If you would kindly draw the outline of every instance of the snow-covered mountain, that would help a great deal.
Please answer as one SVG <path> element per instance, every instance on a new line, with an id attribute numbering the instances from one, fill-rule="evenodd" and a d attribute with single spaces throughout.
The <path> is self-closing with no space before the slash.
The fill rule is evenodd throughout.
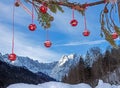
<path id="1" fill-rule="evenodd" d="M 53 68 L 54 67 L 56 67 L 54 66 L 58 63 L 57 62 L 49 63 L 39 63 L 36 59 L 36 61 L 33 60 L 28 57 L 23 57 L 17 56 L 17 58 L 15 62 L 13 63 L 11 63 L 8 59 L 8 54 L 2 55 L 0 52 L 0 60 L 1 60 L 8 63 L 13 65 L 22 67 L 26 68 L 35 73 L 40 72 L 42 72 L 48 75 L 50 74 Z"/>
<path id="2" fill-rule="evenodd" d="M 4 55 L 3 56 L 0 52 L 0 60 L 16 66 L 18 66 L 26 68 L 35 73 L 41 72 L 46 74 L 56 79 L 57 80 L 61 81 L 63 79 L 61 78 L 68 74 L 69 70 L 73 67 L 79 62 L 80 58 L 80 56 L 75 54 L 65 55 L 64 54 L 58 62 L 48 63 L 40 63 L 37 61 L 35 61 L 27 57 L 22 57 L 18 56 L 16 62 L 15 60 L 14 64 L 9 61 L 8 58 L 8 54 Z M 109 73 L 106 75 L 105 75 L 102 77 L 100 78 L 106 82 L 113 84 L 120 84 L 120 75 L 119 77 L 120 73 L 120 67 L 118 67 L 118 68 L 114 70 L 115 71 Z"/>
<path id="3" fill-rule="evenodd" d="M 80 56 L 78 56 L 75 54 L 69 54 L 71 55 L 66 55 L 62 56 L 62 57 L 55 67 L 53 69 L 50 75 L 52 77 L 60 81 L 61 81 L 62 77 L 63 77 L 68 74 L 68 73 L 70 69 L 71 68 L 76 65 L 79 61 L 80 60 Z"/>
<path id="4" fill-rule="evenodd" d="M 71 68 L 78 63 L 80 56 L 75 55 L 77 54 L 63 55 L 62 58 L 59 60 L 61 61 L 49 63 L 39 63 L 36 59 L 36 61 L 33 60 L 28 57 L 24 57 L 18 56 L 17 57 L 16 61 L 13 63 L 11 63 L 8 59 L 8 54 L 2 55 L 0 52 L 0 60 L 1 60 L 8 63 L 13 65 L 22 67 L 26 68 L 35 73 L 42 72 L 60 81 L 61 80 L 63 76 L 67 75 L 68 71 L 69 73 L 70 68 Z"/>

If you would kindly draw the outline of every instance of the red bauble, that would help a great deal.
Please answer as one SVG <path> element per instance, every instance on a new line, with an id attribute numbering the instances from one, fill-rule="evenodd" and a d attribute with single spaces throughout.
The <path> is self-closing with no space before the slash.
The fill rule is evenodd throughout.
<path id="1" fill-rule="evenodd" d="M 114 39 L 118 38 L 118 34 L 116 32 L 112 34 L 112 38 Z"/>
<path id="2" fill-rule="evenodd" d="M 59 4 L 60 5 L 62 5 L 64 3 L 60 1 Z"/>
<path id="3" fill-rule="evenodd" d="M 47 11 L 47 7 L 43 5 L 41 6 L 40 7 L 40 12 L 44 13 L 44 15 Z"/>
<path id="4" fill-rule="evenodd" d="M 83 33 L 83 36 L 89 36 L 90 34 L 91 33 L 87 30 L 86 29 Z"/>
<path id="5" fill-rule="evenodd" d="M 44 46 L 48 48 L 51 47 L 52 44 L 51 41 L 48 40 L 44 42 Z"/>
<path id="6" fill-rule="evenodd" d="M 37 27 L 36 26 L 35 24 L 30 24 L 28 27 L 30 31 L 35 31 Z"/>
<path id="7" fill-rule="evenodd" d="M 78 22 L 78 21 L 74 19 L 72 20 L 71 20 L 70 24 L 72 24 L 70 25 L 74 27 L 77 26 Z"/>
<path id="8" fill-rule="evenodd" d="M 16 54 L 13 53 L 8 55 L 8 59 L 11 61 L 15 61 L 16 59 Z"/>
<path id="9" fill-rule="evenodd" d="M 17 1 L 13 4 L 17 7 L 21 6 L 19 5 L 21 4 Z"/>

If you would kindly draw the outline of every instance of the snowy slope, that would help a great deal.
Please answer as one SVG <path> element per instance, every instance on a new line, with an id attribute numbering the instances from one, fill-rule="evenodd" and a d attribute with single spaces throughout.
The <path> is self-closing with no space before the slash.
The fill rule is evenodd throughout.
<path id="1" fill-rule="evenodd" d="M 3 56 L 0 52 L 0 60 L 1 60 L 8 63 L 13 65 L 22 67 L 26 68 L 35 73 L 40 72 L 42 72 L 48 75 L 52 72 L 51 71 L 53 68 L 57 63 L 58 62 L 48 63 L 39 63 L 36 59 L 36 61 L 33 60 L 28 57 L 23 57 L 17 56 L 17 60 L 13 63 L 11 63 L 8 59 L 8 54 L 4 55 Z"/>
<path id="2" fill-rule="evenodd" d="M 9 87 L 6 88 L 92 88 L 90 85 L 83 83 L 78 84 L 74 85 L 64 84 L 66 83 L 54 82 L 47 82 L 42 84 L 36 85 L 24 84 L 22 83 L 10 85 Z M 116 86 L 118 85 L 110 85 L 109 83 L 105 83 L 101 80 L 99 80 L 99 82 L 97 86 L 94 88 L 120 88 L 120 85 Z"/>
<path id="3" fill-rule="evenodd" d="M 71 68 L 77 64 L 80 58 L 81 57 L 74 54 L 70 54 L 72 55 L 66 55 L 62 56 L 62 57 L 55 67 L 53 69 L 51 74 L 49 75 L 52 77 L 60 81 L 61 81 L 62 77 L 68 74 L 68 73 L 70 69 Z"/>
<path id="4" fill-rule="evenodd" d="M 6 88 L 93 88 L 88 85 L 83 83 L 76 85 L 71 85 L 58 82 L 47 82 L 42 84 L 37 85 L 23 84 L 24 83 L 10 85 L 10 86 Z"/>

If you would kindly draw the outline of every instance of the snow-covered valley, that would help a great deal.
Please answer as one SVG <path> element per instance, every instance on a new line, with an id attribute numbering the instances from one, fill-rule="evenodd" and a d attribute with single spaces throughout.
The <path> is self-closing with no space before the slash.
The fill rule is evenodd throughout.
<path id="1" fill-rule="evenodd" d="M 59 82 L 47 82 L 46 83 L 35 85 L 29 84 L 19 83 L 17 84 L 13 84 L 7 87 L 8 88 L 93 88 L 89 85 L 84 83 L 82 83 L 74 85 L 67 84 Z M 98 85 L 94 88 L 120 88 L 120 85 L 110 85 L 109 83 L 105 83 L 101 80 L 99 80 Z"/>

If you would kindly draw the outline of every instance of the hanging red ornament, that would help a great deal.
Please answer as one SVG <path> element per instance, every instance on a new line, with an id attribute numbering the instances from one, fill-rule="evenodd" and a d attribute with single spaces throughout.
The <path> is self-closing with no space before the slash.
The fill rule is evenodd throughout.
<path id="1" fill-rule="evenodd" d="M 70 22 L 71 26 L 75 27 L 76 26 L 78 25 L 78 21 L 75 19 L 74 18 L 74 8 L 73 6 L 72 15 L 72 20 Z"/>
<path id="2" fill-rule="evenodd" d="M 78 21 L 74 19 L 72 20 L 71 20 L 70 24 L 72 24 L 70 25 L 74 27 L 78 25 Z"/>
<path id="3" fill-rule="evenodd" d="M 36 28 L 36 24 L 30 24 L 28 27 L 30 31 L 35 31 L 37 27 Z"/>
<path id="4" fill-rule="evenodd" d="M 46 48 L 50 48 L 52 44 L 50 40 L 49 39 L 49 32 L 50 31 L 46 30 L 46 42 L 45 40 L 44 45 Z"/>
<path id="5" fill-rule="evenodd" d="M 83 33 L 83 36 L 89 36 L 90 34 L 91 33 L 87 30 L 86 29 Z"/>
<path id="6" fill-rule="evenodd" d="M 52 44 L 51 41 L 47 40 L 44 42 L 44 46 L 48 48 L 50 48 Z"/>
<path id="7" fill-rule="evenodd" d="M 40 13 L 41 11 L 44 15 L 47 11 L 47 7 L 45 5 L 41 5 L 43 6 L 40 6 Z"/>
<path id="8" fill-rule="evenodd" d="M 21 6 L 19 5 L 21 4 L 17 1 L 13 4 L 17 7 Z"/>
<path id="9" fill-rule="evenodd" d="M 15 61 L 16 59 L 16 54 L 14 52 L 14 18 L 15 6 L 13 6 L 13 23 L 12 28 L 13 26 L 12 33 L 12 53 L 8 55 L 8 59 L 11 61 Z"/>
<path id="10" fill-rule="evenodd" d="M 16 59 L 16 54 L 13 53 L 8 55 L 8 59 L 11 61 L 15 61 Z"/>
<path id="11" fill-rule="evenodd" d="M 84 22 L 85 28 L 83 34 L 83 36 L 89 36 L 90 34 L 90 33 L 87 29 L 86 16 L 84 14 Z"/>
<path id="12" fill-rule="evenodd" d="M 112 38 L 114 39 L 117 39 L 118 38 L 118 34 L 116 32 L 112 34 Z"/>
<path id="13" fill-rule="evenodd" d="M 30 23 L 28 27 L 30 31 L 35 31 L 37 27 L 36 24 L 33 23 L 34 19 L 34 12 L 33 8 L 34 2 L 32 0 L 32 21 L 31 25 Z"/>

